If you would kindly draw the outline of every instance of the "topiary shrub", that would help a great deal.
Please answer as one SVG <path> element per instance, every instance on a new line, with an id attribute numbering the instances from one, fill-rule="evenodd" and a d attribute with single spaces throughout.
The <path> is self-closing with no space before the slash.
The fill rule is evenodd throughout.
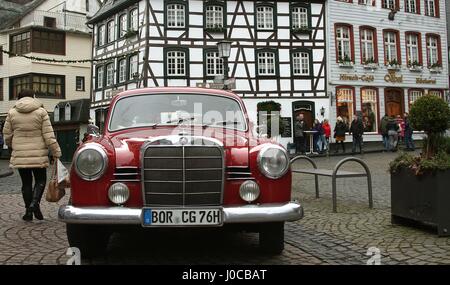
<path id="1" fill-rule="evenodd" d="M 425 140 L 426 147 L 423 154 L 427 158 L 433 157 L 438 152 L 442 136 L 447 129 L 450 118 L 450 109 L 447 103 L 442 99 L 436 96 L 426 95 L 428 96 L 423 96 L 415 101 L 411 107 L 410 114 L 410 121 L 414 129 L 424 131 L 428 137 Z"/>
<path id="2" fill-rule="evenodd" d="M 281 109 L 281 104 L 274 101 L 264 101 L 257 104 L 258 120 L 258 125 L 260 125 L 264 122 L 260 122 L 260 115 L 264 114 L 259 112 L 264 112 L 267 114 L 268 118 L 266 123 L 267 131 L 267 135 L 269 138 L 280 134 L 283 133 L 284 129 L 284 125 L 281 119 L 280 113 Z M 278 119 L 278 122 L 279 134 L 271 134 L 272 128 L 271 129 L 272 123 L 273 123 L 277 121 Z"/>

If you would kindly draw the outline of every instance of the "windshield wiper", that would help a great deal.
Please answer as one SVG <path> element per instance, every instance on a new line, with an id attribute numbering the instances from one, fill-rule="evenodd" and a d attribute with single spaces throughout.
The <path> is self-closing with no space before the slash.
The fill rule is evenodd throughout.
<path id="1" fill-rule="evenodd" d="M 177 123 L 178 125 L 187 121 L 191 121 L 195 120 L 195 117 L 190 117 L 188 118 L 184 118 L 176 120 L 168 121 L 167 120 L 166 124 L 170 124 Z"/>
<path id="2" fill-rule="evenodd" d="M 215 125 L 220 125 L 225 126 L 229 124 L 234 124 L 232 125 L 236 126 L 240 123 L 235 121 L 234 122 L 230 121 L 218 121 L 216 122 L 212 122 L 208 124 L 203 124 L 202 127 L 205 128 Z"/>

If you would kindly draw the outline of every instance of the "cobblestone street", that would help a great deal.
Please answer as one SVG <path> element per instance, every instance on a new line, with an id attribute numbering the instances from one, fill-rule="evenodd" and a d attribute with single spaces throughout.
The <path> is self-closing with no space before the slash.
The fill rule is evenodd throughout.
<path id="1" fill-rule="evenodd" d="M 369 257 L 365 255 L 369 247 L 376 246 L 382 251 L 381 264 L 450 264 L 450 238 L 439 238 L 433 231 L 390 225 L 390 181 L 388 171 L 388 164 L 397 154 L 385 153 L 375 153 L 361 156 L 368 164 L 373 174 L 374 209 L 368 209 L 366 178 L 338 179 L 338 213 L 332 213 L 331 192 L 331 179 L 326 177 L 319 178 L 321 199 L 314 199 L 314 176 L 295 174 L 293 198 L 298 198 L 305 206 L 305 217 L 301 221 L 286 224 L 285 250 L 282 255 L 274 256 L 258 253 L 258 234 L 221 233 L 213 231 L 181 231 L 176 233 L 170 232 L 136 231 L 112 235 L 106 256 L 93 260 L 82 260 L 86 264 L 296 264 L 365 264 Z M 57 220 L 58 205 L 42 201 L 42 206 L 45 220 L 28 223 L 20 220 L 24 210 L 20 190 L 20 181 L 17 171 L 14 175 L 0 180 L 0 264 L 65 264 L 68 258 L 65 254 L 68 245 L 65 233 L 65 225 Z M 315 158 L 319 168 L 332 168 L 342 157 Z M 349 164 L 342 169 L 348 170 L 359 169 L 357 165 Z M 1 160 L 0 165 L 1 170 L 7 166 L 7 161 Z M 297 162 L 294 167 L 310 167 Z M 67 195 L 60 204 L 67 203 Z"/>

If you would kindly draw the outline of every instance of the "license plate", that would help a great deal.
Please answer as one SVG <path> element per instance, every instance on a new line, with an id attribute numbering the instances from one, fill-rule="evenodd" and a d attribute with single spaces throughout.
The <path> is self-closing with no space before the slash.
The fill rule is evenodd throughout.
<path id="1" fill-rule="evenodd" d="M 144 208 L 142 215 L 143 222 L 141 223 L 146 227 L 157 226 L 161 227 L 166 226 L 218 226 L 222 225 L 223 216 L 222 215 L 222 209 L 218 208 L 212 209 L 166 209 Z"/>

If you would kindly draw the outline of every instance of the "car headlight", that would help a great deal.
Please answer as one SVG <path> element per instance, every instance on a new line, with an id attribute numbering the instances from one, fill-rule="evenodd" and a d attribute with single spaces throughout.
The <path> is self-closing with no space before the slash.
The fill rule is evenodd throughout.
<path id="1" fill-rule="evenodd" d="M 259 151 L 257 162 L 258 162 L 258 166 L 261 172 L 268 178 L 277 179 L 281 177 L 288 171 L 290 164 L 288 155 L 285 150 L 281 147 L 276 145 L 268 145 L 264 147 Z"/>
<path id="2" fill-rule="evenodd" d="M 77 152 L 74 158 L 74 164 L 75 170 L 79 177 L 85 180 L 90 181 L 96 180 L 102 176 L 105 172 L 107 168 L 108 162 L 108 157 L 106 153 L 102 147 L 96 144 L 87 144 Z"/>

